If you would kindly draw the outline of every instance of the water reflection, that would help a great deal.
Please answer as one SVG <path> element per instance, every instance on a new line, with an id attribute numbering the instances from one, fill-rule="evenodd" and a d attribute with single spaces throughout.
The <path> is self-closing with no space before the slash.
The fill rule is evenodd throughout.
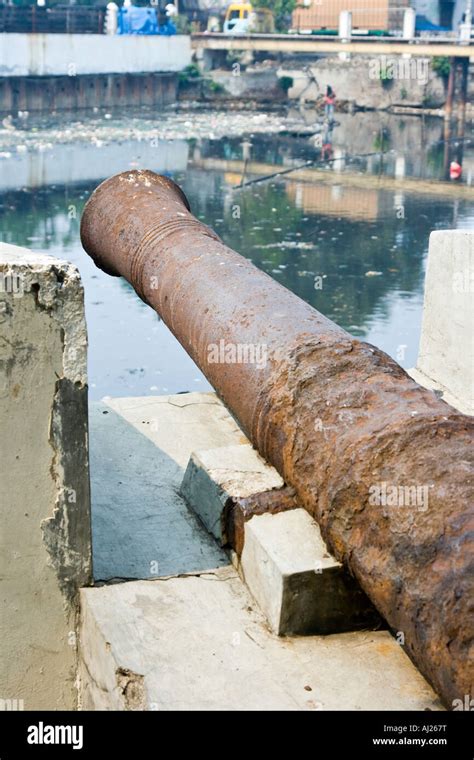
<path id="1" fill-rule="evenodd" d="M 374 125 L 373 114 L 339 115 L 333 130 L 326 127 L 320 144 L 312 136 L 253 134 L 247 138 L 157 140 L 153 142 L 130 140 L 105 145 L 62 143 L 43 152 L 20 153 L 0 161 L 1 240 L 69 259 L 79 267 L 84 281 L 90 345 L 89 372 L 92 399 L 108 395 L 137 395 L 207 389 L 208 383 L 153 312 L 142 304 L 125 281 L 103 275 L 83 252 L 79 240 L 79 221 L 84 203 L 100 179 L 139 164 L 172 175 L 183 186 L 195 215 L 217 230 L 225 242 L 341 326 L 386 350 L 406 367 L 414 365 L 418 347 L 425 262 L 430 232 L 435 229 L 474 226 L 474 218 L 467 193 L 440 195 L 424 185 L 396 186 L 388 180 L 406 177 L 442 178 L 445 165 L 442 122 L 417 119 L 384 118 Z M 316 169 L 328 175 L 303 181 L 292 173 L 236 190 L 242 178 L 242 142 L 249 142 L 246 176 L 252 178 L 252 162 L 287 168 L 321 157 L 321 147 L 326 146 L 324 160 Z M 473 159 L 471 146 L 465 144 L 463 183 L 468 182 Z M 385 178 L 386 185 L 367 184 L 367 173 Z M 355 156 L 387 149 L 386 155 Z"/>

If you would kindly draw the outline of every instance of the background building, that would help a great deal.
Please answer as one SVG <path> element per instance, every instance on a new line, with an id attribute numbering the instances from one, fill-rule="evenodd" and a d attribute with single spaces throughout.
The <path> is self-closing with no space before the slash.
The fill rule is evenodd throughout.
<path id="1" fill-rule="evenodd" d="M 357 30 L 380 31 L 391 31 L 403 28 L 403 16 L 404 10 L 413 5 L 409 0 L 310 0 L 310 4 L 306 7 L 300 7 L 295 10 L 292 17 L 293 28 L 303 31 L 310 30 L 337 30 L 339 26 L 339 18 L 341 11 L 351 10 L 353 29 Z"/>

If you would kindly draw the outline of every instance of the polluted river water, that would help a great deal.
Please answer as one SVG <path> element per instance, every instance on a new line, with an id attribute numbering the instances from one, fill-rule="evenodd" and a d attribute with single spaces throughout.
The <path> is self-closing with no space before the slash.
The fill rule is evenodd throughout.
<path id="1" fill-rule="evenodd" d="M 89 383 L 91 400 L 111 396 L 140 396 L 210 389 L 207 381 L 154 312 L 142 303 L 125 281 L 102 274 L 82 250 L 79 234 L 80 217 L 86 200 L 102 179 L 132 168 L 146 168 L 170 176 L 183 187 L 195 216 L 216 230 L 226 243 L 349 332 L 383 349 L 407 369 L 416 363 L 422 313 L 424 277 L 430 232 L 437 229 L 474 229 L 473 195 L 474 150 L 469 129 L 463 142 L 444 143 L 441 119 L 371 113 L 339 114 L 330 129 L 312 109 L 280 112 L 210 112 L 199 108 L 155 113 L 151 111 L 54 114 L 47 117 L 21 113 L 0 123 L 0 207 L 3 241 L 72 261 L 80 269 L 84 285 L 89 342 Z M 445 183 L 447 159 L 462 159 L 463 173 L 458 182 Z M 291 170 L 295 167 L 314 169 L 314 176 Z"/>

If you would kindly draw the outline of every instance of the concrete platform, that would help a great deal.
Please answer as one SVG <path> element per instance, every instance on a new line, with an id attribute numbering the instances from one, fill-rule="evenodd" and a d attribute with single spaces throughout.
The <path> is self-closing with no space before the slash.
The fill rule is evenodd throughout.
<path id="1" fill-rule="evenodd" d="M 260 457 L 213 393 L 195 393 L 161 397 L 112 399 L 91 408 L 91 458 L 94 573 L 96 581 L 143 579 L 200 571 L 228 564 L 228 557 L 213 539 L 225 544 L 224 506 L 228 501 L 268 492 L 279 493 L 285 484 L 279 474 Z M 266 616 L 271 629 L 278 634 L 331 633 L 379 626 L 380 620 L 364 594 L 328 552 L 316 524 L 304 510 L 299 509 L 286 513 L 254 517 L 244 526 L 245 545 L 241 564 L 242 576 Z M 196 452 L 193 448 L 210 442 L 213 446 Z"/>
<path id="2" fill-rule="evenodd" d="M 443 709 L 432 690 L 388 632 L 361 632 L 322 637 L 280 638 L 270 632 L 252 598 L 232 567 L 224 567 L 204 573 L 151 581 L 142 581 L 85 589 L 81 593 L 81 696 L 83 709 L 124 710 L 410 710 Z"/>
<path id="3" fill-rule="evenodd" d="M 179 492 L 185 469 L 192 451 L 198 448 L 213 448 L 247 441 L 233 419 L 213 393 L 191 393 L 171 396 L 113 399 L 90 405 L 90 443 L 94 579 L 98 580 L 123 579 L 143 579 L 206 569 L 228 563 L 228 558 L 189 510 Z"/>
<path id="4" fill-rule="evenodd" d="M 273 633 L 262 611 L 224 552 L 178 493 L 192 451 L 214 452 L 207 464 L 215 463 L 215 452 L 221 449 L 231 455 L 220 470 L 220 484 L 246 494 L 245 484 L 233 482 L 232 465 L 242 457 L 250 473 L 256 468 L 247 439 L 214 394 L 190 393 L 164 397 L 109 399 L 90 408 L 93 551 L 96 587 L 81 589 L 80 658 L 80 701 L 83 709 L 128 710 L 244 710 L 401 709 L 405 710 L 442 709 L 437 697 L 388 631 L 282 638 Z M 313 543 L 295 557 L 295 544 L 301 543 L 301 526 L 291 524 L 303 510 L 295 509 L 280 514 L 253 516 L 244 527 L 258 545 L 257 570 L 271 563 L 282 581 L 277 603 L 280 619 L 306 607 L 308 583 L 296 587 L 293 581 L 315 571 L 339 571 L 321 541 L 317 558 Z M 255 477 L 260 485 L 281 486 L 260 463 Z M 265 586 L 266 601 L 275 593 L 275 584 Z M 276 520 L 280 530 L 269 530 L 268 520 Z M 273 562 L 265 563 L 260 555 L 264 549 Z M 294 541 L 284 540 L 290 526 Z"/>

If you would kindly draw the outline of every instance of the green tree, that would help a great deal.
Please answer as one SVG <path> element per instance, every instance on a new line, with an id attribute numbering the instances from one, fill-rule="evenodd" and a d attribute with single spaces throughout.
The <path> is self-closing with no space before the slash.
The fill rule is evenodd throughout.
<path id="1" fill-rule="evenodd" d="M 275 20 L 275 27 L 278 32 L 287 32 L 291 24 L 291 15 L 297 4 L 297 0 L 253 0 L 252 5 L 256 8 L 268 8 L 274 14 Z"/>

